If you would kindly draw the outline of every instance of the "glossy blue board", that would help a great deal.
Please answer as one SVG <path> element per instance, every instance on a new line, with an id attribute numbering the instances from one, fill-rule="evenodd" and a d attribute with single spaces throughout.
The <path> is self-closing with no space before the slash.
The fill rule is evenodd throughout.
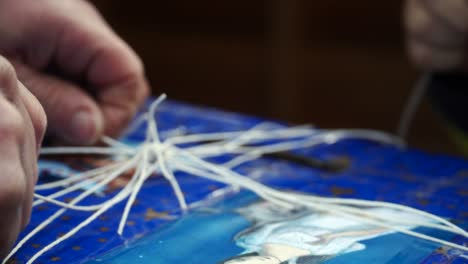
<path id="1" fill-rule="evenodd" d="M 132 209 L 122 238 L 115 233 L 124 204 L 119 204 L 78 233 L 40 258 L 37 263 L 255 263 L 262 255 L 266 259 L 264 263 L 281 263 L 276 259 L 268 260 L 268 255 L 285 248 L 266 248 L 264 244 L 277 245 L 279 240 L 287 244 L 287 250 L 309 250 L 316 253 L 307 256 L 292 258 L 283 263 L 467 263 L 468 259 L 459 251 L 404 235 L 377 230 L 306 211 L 294 212 L 276 211 L 247 191 L 234 192 L 224 185 L 181 173 L 176 175 L 189 203 L 201 201 L 201 206 L 183 215 L 179 212 L 177 202 L 168 183 L 160 177 L 149 178 Z M 351 197 L 400 203 L 424 210 L 445 217 L 466 228 L 468 216 L 468 162 L 462 159 L 440 155 L 433 155 L 415 150 L 403 150 L 363 140 L 347 140 L 331 145 L 324 145 L 296 152 L 300 154 L 323 159 L 345 158 L 350 160 L 350 166 L 347 170 L 337 173 L 326 172 L 275 159 L 264 158 L 246 164 L 236 169 L 243 174 L 253 177 L 270 186 L 284 190 L 304 192 L 327 196 Z M 177 133 L 191 133 L 231 131 L 248 129 L 264 120 L 256 118 L 168 101 L 162 104 L 156 116 L 162 136 Z M 69 230 L 91 214 L 67 210 L 67 213 L 26 244 L 10 263 L 24 263 L 36 252 Z M 67 160 L 68 166 L 49 161 L 42 160 L 40 182 L 48 181 L 53 178 L 55 169 L 70 170 L 96 166 L 100 162 L 91 157 L 84 159 Z M 59 208 L 49 204 L 44 204 L 35 208 L 30 224 L 23 234 L 27 233 Z M 138 144 L 145 136 L 145 123 L 132 128 L 122 140 L 130 144 Z M 418 228 L 422 232 L 461 243 L 468 243 L 466 239 L 438 231 Z M 83 204 L 99 203 L 114 192 L 110 189 L 86 199 Z M 322 226 L 324 219 L 336 226 L 324 233 Z M 225 190 L 224 196 L 211 196 L 216 190 Z M 298 237 L 307 243 L 307 247 L 298 244 Z M 75 192 L 64 199 L 77 196 Z"/>

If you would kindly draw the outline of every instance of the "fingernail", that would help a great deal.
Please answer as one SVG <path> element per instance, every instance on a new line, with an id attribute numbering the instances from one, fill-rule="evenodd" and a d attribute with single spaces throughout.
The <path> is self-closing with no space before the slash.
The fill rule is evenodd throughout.
<path id="1" fill-rule="evenodd" d="M 97 136 L 100 125 L 99 123 L 98 116 L 97 116 L 89 111 L 81 110 L 74 115 L 71 121 L 71 129 L 70 134 L 74 138 L 71 138 L 72 142 L 80 144 L 89 144 L 93 143 L 97 140 Z"/>

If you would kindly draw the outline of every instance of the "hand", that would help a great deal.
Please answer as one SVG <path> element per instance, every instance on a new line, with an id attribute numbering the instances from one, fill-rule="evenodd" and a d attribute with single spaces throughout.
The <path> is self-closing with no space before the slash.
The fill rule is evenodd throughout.
<path id="1" fill-rule="evenodd" d="M 1 214 L 0 221 L 0 259 L 6 255 L 13 244 L 22 228 L 26 227 L 30 217 L 33 198 L 34 186 L 36 182 L 38 170 L 37 165 L 38 152 L 46 126 L 46 119 L 44 111 L 37 100 L 17 79 L 14 69 L 5 58 L 0 56 L 0 154 L 0 210 Z"/>
<path id="2" fill-rule="evenodd" d="M 117 136 L 131 119 L 149 92 L 141 61 L 135 54 L 109 27 L 91 4 L 83 0 L 0 0 L 0 54 L 6 55 L 14 65 L 20 80 L 36 96 L 43 106 L 48 117 L 49 123 L 48 134 L 71 144 L 92 144 L 104 134 Z"/>
<path id="3" fill-rule="evenodd" d="M 405 12 L 405 23 L 407 31 L 407 40 L 409 49 L 410 57 L 415 64 L 424 70 L 435 71 L 467 70 L 466 58 L 466 53 L 468 46 L 466 41 L 468 30 L 468 1 L 464 0 L 407 0 Z"/>

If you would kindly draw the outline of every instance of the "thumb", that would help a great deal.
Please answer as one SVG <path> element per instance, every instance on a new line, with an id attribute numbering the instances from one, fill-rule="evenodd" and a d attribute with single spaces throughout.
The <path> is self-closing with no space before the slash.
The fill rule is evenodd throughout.
<path id="1" fill-rule="evenodd" d="M 42 105 L 46 113 L 49 125 L 48 130 L 49 135 L 51 135 L 70 144 L 87 145 L 95 143 L 101 135 L 104 127 L 102 114 L 94 100 L 82 89 L 66 81 L 42 74 L 20 63 L 13 62 L 17 72 L 19 80 L 35 95 Z"/>

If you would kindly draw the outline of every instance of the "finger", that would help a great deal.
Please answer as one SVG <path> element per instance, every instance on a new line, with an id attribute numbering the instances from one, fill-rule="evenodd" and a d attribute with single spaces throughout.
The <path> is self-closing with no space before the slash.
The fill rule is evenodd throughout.
<path id="1" fill-rule="evenodd" d="M 18 83 L 19 88 L 20 96 L 25 107 L 31 120 L 32 125 L 35 133 L 36 147 L 36 151 L 38 155 L 39 150 L 45 134 L 47 126 L 47 118 L 44 110 L 42 106 L 37 99 L 22 83 Z"/>
<path id="2" fill-rule="evenodd" d="M 23 195 L 21 222 L 21 227 L 24 228 L 29 222 L 31 214 L 34 190 L 34 186 L 37 181 L 38 175 L 38 168 L 37 161 L 38 157 L 36 140 L 35 137 L 35 133 L 31 119 L 23 102 L 20 102 L 16 107 L 23 118 L 23 130 L 19 133 L 23 133 L 23 139 L 20 148 L 20 156 L 21 166 L 23 170 L 24 186 Z"/>
<path id="3" fill-rule="evenodd" d="M 19 93 L 22 104 L 18 106 L 24 118 L 26 130 L 25 130 L 26 136 L 22 151 L 23 166 L 26 178 L 26 189 L 25 198 L 23 205 L 22 223 L 23 229 L 29 223 L 32 209 L 34 187 L 38 178 L 38 171 L 37 158 L 38 160 L 40 146 L 46 129 L 46 119 L 44 110 L 35 97 L 18 81 Z"/>
<path id="4" fill-rule="evenodd" d="M 428 44 L 447 49 L 461 46 L 463 37 L 463 33 L 459 32 L 446 18 L 439 15 L 427 1 L 416 0 L 408 1 L 406 20 L 408 34 L 410 38 L 423 40 Z"/>
<path id="5" fill-rule="evenodd" d="M 82 47 L 91 50 L 82 57 L 89 56 L 89 63 L 74 66 L 76 67 L 80 66 L 85 73 L 86 79 L 96 96 L 97 101 L 103 112 L 105 121 L 105 131 L 107 135 L 116 136 L 123 129 L 131 119 L 148 94 L 149 88 L 143 74 L 141 63 L 129 48 L 117 37 L 110 34 L 94 34 L 91 32 L 83 32 L 83 34 L 89 34 L 82 44 Z M 100 41 L 105 41 L 105 43 L 99 44 Z M 66 67 L 64 63 L 62 67 Z"/>
<path id="6" fill-rule="evenodd" d="M 464 49 L 447 49 L 436 47 L 423 41 L 417 40 L 410 40 L 408 46 L 410 58 L 418 67 L 424 70 L 431 71 L 443 71 L 454 70 L 460 68 L 464 68 L 465 64 L 466 57 Z"/>
<path id="7" fill-rule="evenodd" d="M 0 62 L 0 90 L 8 92 L 9 97 L 7 102 L 6 97 L 2 97 L 0 102 L 3 106 L 2 117 L 0 124 L 1 135 L 3 140 L 10 140 L 19 150 L 19 154 L 12 157 L 19 161 L 19 165 L 14 167 L 19 167 L 18 171 L 21 175 L 16 174 L 8 175 L 2 175 L 3 179 L 8 179 L 8 177 L 22 177 L 24 185 L 24 189 L 19 190 L 16 186 L 8 186 L 5 188 L 12 188 L 11 192 L 19 191 L 24 194 L 24 198 L 22 202 L 11 199 L 4 200 L 1 197 L 0 200 L 14 203 L 18 208 L 22 208 L 20 221 L 21 227 L 25 227 L 29 221 L 31 210 L 34 189 L 34 185 L 37 179 L 37 153 L 36 140 L 32 121 L 29 117 L 28 111 L 25 106 L 20 86 L 22 86 L 17 80 L 16 72 L 8 61 L 4 60 Z M 16 138 L 20 140 L 11 140 L 11 138 Z M 0 144 L 6 144 L 0 141 Z"/>
<path id="8" fill-rule="evenodd" d="M 17 36 L 17 45 L 7 48 L 12 53 L 19 52 L 24 62 L 38 70 L 43 69 L 48 65 L 56 66 L 62 74 L 75 80 L 85 81 L 92 94 L 97 96 L 98 105 L 103 111 L 105 123 L 105 131 L 111 135 L 117 135 L 123 128 L 147 95 L 149 90 L 145 79 L 141 60 L 135 54 L 110 28 L 91 4 L 85 0 L 65 1 L 46 0 L 38 2 L 33 1 L 23 8 L 17 10 L 13 15 L 24 14 L 24 10 L 35 10 L 26 24 L 21 22 L 11 30 L 11 36 Z"/>
<path id="9" fill-rule="evenodd" d="M 0 118 L 0 153 L 2 153 L 2 157 L 0 160 L 0 167 L 2 172 L 0 175 L 0 210 L 2 213 L 2 217 L 0 217 L 0 256 L 4 256 L 14 243 L 21 229 L 23 222 L 22 218 L 24 197 L 26 190 L 25 177 L 21 159 L 20 148 L 21 143 L 24 139 L 23 133 L 24 128 L 21 115 L 13 105 L 2 96 L 0 96 L 0 111 L 2 114 L 2 118 Z"/>
<path id="10" fill-rule="evenodd" d="M 89 12 L 89 19 L 75 19 L 70 22 L 57 44 L 55 62 L 67 74 L 85 79 L 97 97 L 98 104 L 101 108 L 104 115 L 106 134 L 116 135 L 122 130 L 144 100 L 148 94 L 149 89 L 145 78 L 142 63 L 135 53 L 100 19 L 96 12 Z"/>
<path id="11" fill-rule="evenodd" d="M 18 96 L 17 77 L 15 69 L 13 67 L 9 61 L 5 58 L 1 56 L 0 57 L 0 95 L 2 95 L 7 99 L 12 102 L 16 101 Z"/>
<path id="12" fill-rule="evenodd" d="M 435 20 L 449 28 L 462 34 L 467 33 L 468 29 L 468 2 L 465 0 L 451 0 L 447 1 L 435 0 L 417 0 L 431 13 Z"/>
<path id="13" fill-rule="evenodd" d="M 436 5 L 434 1 L 418 0 L 410 0 L 407 5 L 405 14 L 408 37 L 408 48 L 411 60 L 420 67 L 430 70 L 448 70 L 456 68 L 462 65 L 465 55 L 466 44 L 463 29 L 460 25 L 462 23 L 461 19 L 451 19 L 447 12 L 453 10 L 453 3 L 448 1 L 440 1 Z M 455 14 L 461 15 L 463 12 L 461 7 Z"/>
<path id="14" fill-rule="evenodd" d="M 80 88 L 68 82 L 49 76 L 44 75 L 33 70 L 17 62 L 13 62 L 17 71 L 18 77 L 25 85 L 37 98 L 41 102 L 43 106 L 50 124 L 47 131 L 52 135 L 71 144 L 90 144 L 95 143 L 102 134 L 103 122 L 102 113 L 94 101 Z"/>
<path id="15" fill-rule="evenodd" d="M 117 83 L 101 89 L 97 94 L 98 102 L 103 112 L 104 117 L 106 121 L 105 134 L 112 136 L 118 136 L 120 132 L 124 130 L 136 113 L 139 107 L 144 101 L 148 94 L 149 89 L 146 80 L 137 78 L 134 78 Z"/>

